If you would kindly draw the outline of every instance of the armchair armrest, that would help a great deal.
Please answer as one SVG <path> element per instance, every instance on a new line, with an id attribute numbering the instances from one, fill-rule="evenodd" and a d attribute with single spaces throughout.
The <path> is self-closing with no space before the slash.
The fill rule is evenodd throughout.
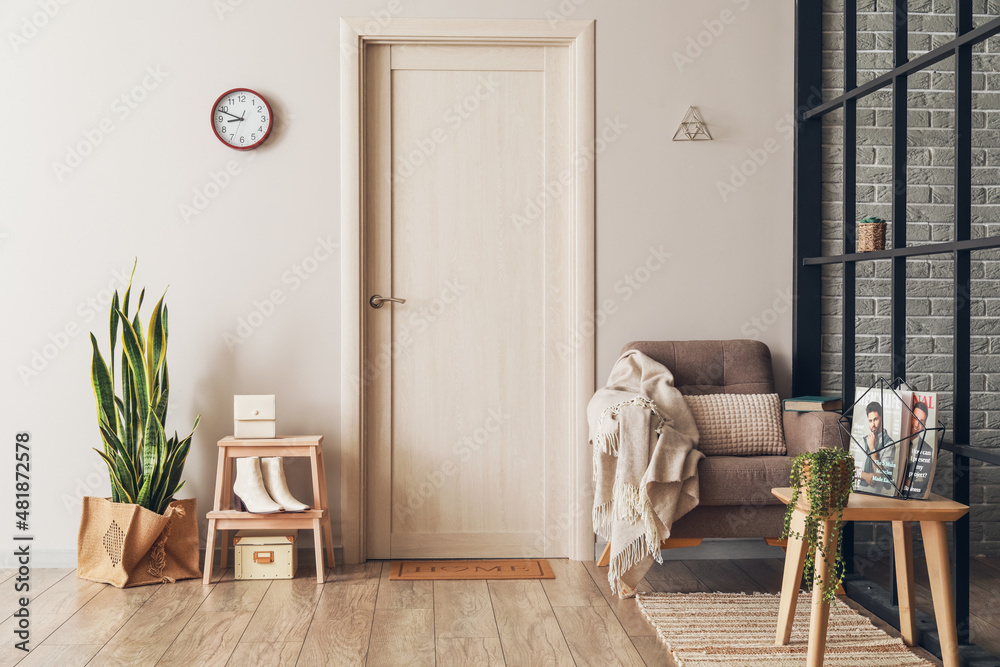
<path id="1" fill-rule="evenodd" d="M 840 414 L 835 412 L 783 412 L 783 425 L 788 455 L 792 456 L 825 448 L 839 447 L 843 449 L 847 449 L 847 438 L 839 423 Z"/>

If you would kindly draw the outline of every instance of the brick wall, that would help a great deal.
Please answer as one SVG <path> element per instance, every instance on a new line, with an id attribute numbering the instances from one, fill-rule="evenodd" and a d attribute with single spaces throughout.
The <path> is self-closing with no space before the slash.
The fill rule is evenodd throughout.
<path id="1" fill-rule="evenodd" d="M 954 240 L 954 58 L 950 58 L 908 78 L 907 179 L 907 237 L 909 245 Z M 907 379 L 917 389 L 940 392 L 939 418 L 949 427 L 952 423 L 952 368 L 953 262 L 945 256 L 907 260 Z M 1000 252 L 983 250 L 972 255 L 972 445 L 1000 449 Z M 1000 37 L 977 46 L 973 58 L 973 237 L 1000 236 Z M 892 136 L 891 87 L 859 100 L 857 109 L 856 192 L 857 218 L 877 216 L 890 221 L 889 240 L 891 247 L 891 154 Z M 856 330 L 856 384 L 862 387 L 890 374 L 890 261 L 884 260 L 857 263 Z M 824 118 L 823 253 L 837 254 L 843 251 L 843 188 L 842 111 Z M 858 83 L 870 80 L 892 68 L 892 0 L 858 0 Z M 1000 467 L 972 465 L 972 553 L 1000 556 Z M 839 267 L 823 267 L 823 390 L 838 394 L 841 387 L 841 271 Z M 908 23 L 911 58 L 954 38 L 955 0 L 910 0 Z M 824 0 L 824 100 L 843 92 L 843 39 L 842 0 Z M 934 488 L 945 496 L 951 493 L 951 454 L 942 453 Z M 974 1 L 975 26 L 1000 15 L 1000 0 Z M 870 524 L 857 526 L 857 541 L 886 544 L 886 533 Z"/>

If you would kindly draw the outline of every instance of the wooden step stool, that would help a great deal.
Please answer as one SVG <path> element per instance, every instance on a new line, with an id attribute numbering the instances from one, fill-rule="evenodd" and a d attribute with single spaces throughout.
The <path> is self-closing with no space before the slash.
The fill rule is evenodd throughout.
<path id="1" fill-rule="evenodd" d="M 314 537 L 317 582 L 322 584 L 326 578 L 322 551 L 325 547 L 330 568 L 336 565 L 333 549 L 331 518 L 329 514 L 322 445 L 323 436 L 302 436 L 267 439 L 238 439 L 228 435 L 217 443 L 219 448 L 214 509 L 207 514 L 208 523 L 203 584 L 210 584 L 212 574 L 216 531 L 221 531 L 221 545 L 220 570 L 226 570 L 228 559 L 228 532 L 243 529 L 312 529 Z M 235 510 L 233 502 L 233 459 L 243 457 L 306 457 L 310 459 L 313 493 L 313 507 L 300 513 L 285 512 L 273 514 L 256 514 Z"/>

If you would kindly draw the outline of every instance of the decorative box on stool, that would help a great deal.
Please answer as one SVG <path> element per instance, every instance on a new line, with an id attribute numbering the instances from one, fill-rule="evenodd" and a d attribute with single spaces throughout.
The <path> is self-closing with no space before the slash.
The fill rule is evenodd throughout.
<path id="1" fill-rule="evenodd" d="M 234 545 L 235 579 L 293 579 L 297 569 L 297 529 L 245 529 L 237 532 L 233 540 Z"/>
<path id="2" fill-rule="evenodd" d="M 275 395 L 235 395 L 234 400 L 234 434 L 236 439 L 274 439 L 276 434 L 275 412 Z"/>

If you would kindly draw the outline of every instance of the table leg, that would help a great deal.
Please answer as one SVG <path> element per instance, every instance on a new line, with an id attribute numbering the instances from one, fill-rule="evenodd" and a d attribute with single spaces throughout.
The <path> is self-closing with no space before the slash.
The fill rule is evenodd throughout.
<path id="1" fill-rule="evenodd" d="M 326 510 L 325 527 L 325 542 L 327 565 L 332 568 L 336 566 L 332 535 L 332 517 L 330 516 L 328 504 L 328 493 L 325 480 L 325 464 L 322 449 L 320 448 L 317 453 L 318 460 L 319 482 L 319 488 L 321 496 L 321 509 Z"/>
<path id="2" fill-rule="evenodd" d="M 223 445 L 218 448 L 217 474 L 215 495 L 213 509 L 218 511 L 223 509 L 223 503 L 225 483 L 225 472 L 227 460 L 226 455 L 226 449 Z"/>
<path id="3" fill-rule="evenodd" d="M 215 520 L 208 520 L 208 530 L 206 542 L 205 559 L 203 571 L 203 585 L 207 585 L 211 583 L 211 577 L 213 568 L 214 552 L 215 530 Z"/>
<path id="4" fill-rule="evenodd" d="M 312 488 L 314 501 L 313 505 L 313 509 L 322 509 L 322 501 L 320 489 L 320 475 L 318 454 L 315 449 L 310 451 L 310 461 L 312 477 Z"/>
<path id="5" fill-rule="evenodd" d="M 821 521 L 821 542 L 828 557 L 824 557 L 818 546 L 815 553 L 815 572 L 811 610 L 807 658 L 807 667 L 819 667 L 823 665 L 829 616 L 829 602 L 824 600 L 822 592 L 823 582 L 836 575 L 835 569 L 837 534 L 836 521 L 832 520 Z"/>
<path id="6" fill-rule="evenodd" d="M 775 645 L 779 646 L 787 645 L 790 640 L 791 633 L 802 577 L 807 547 L 800 538 L 788 537 L 780 597 L 779 617 Z M 797 510 L 793 513 L 790 525 L 790 532 L 802 535 L 805 525 L 805 515 Z"/>
<path id="7" fill-rule="evenodd" d="M 317 584 L 323 584 L 325 580 L 325 573 L 323 557 L 323 544 L 321 523 L 320 519 L 313 519 L 314 544 L 316 567 Z"/>
<path id="8" fill-rule="evenodd" d="M 898 596 L 898 605 L 900 624 L 900 630 L 904 643 L 908 646 L 916 646 L 916 626 L 914 612 L 914 576 L 912 530 L 912 523 L 905 521 L 892 521 L 896 573 Z"/>
<path id="9" fill-rule="evenodd" d="M 951 583 L 951 575 L 945 526 L 944 522 L 934 521 L 921 521 L 920 523 L 928 569 L 937 629 L 942 653 L 944 667 L 957 667 L 960 663 L 958 649 L 955 603 Z"/>
<path id="10" fill-rule="evenodd" d="M 225 570 L 228 566 L 229 530 L 220 530 L 220 569 Z"/>

